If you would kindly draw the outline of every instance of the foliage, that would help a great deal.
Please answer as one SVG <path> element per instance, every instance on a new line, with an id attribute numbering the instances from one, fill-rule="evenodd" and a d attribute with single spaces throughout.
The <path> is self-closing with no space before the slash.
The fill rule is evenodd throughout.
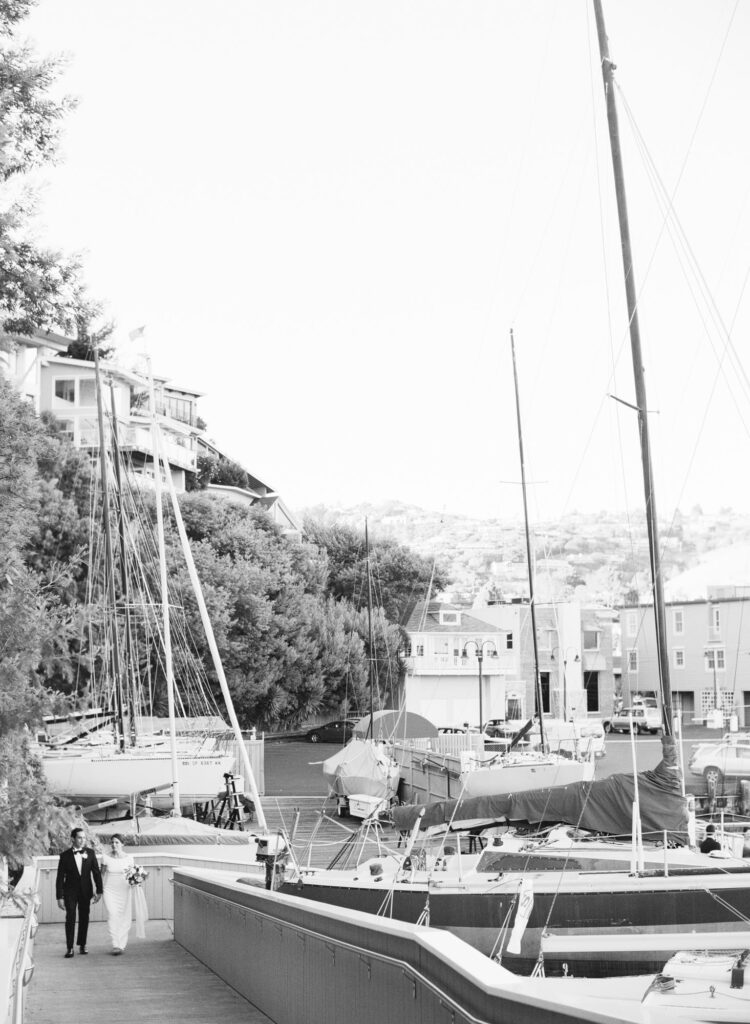
<path id="1" fill-rule="evenodd" d="M 113 353 L 114 346 L 105 346 L 104 342 L 112 335 L 115 326 L 113 321 L 108 321 L 95 328 L 94 324 L 103 314 L 103 304 L 89 299 L 84 289 L 79 287 L 75 296 L 74 319 L 76 338 L 69 343 L 65 356 L 72 358 L 94 362 L 96 349 L 101 359 L 105 359 Z"/>
<path id="2" fill-rule="evenodd" d="M 69 98 L 58 100 L 51 97 L 50 90 L 61 70 L 60 60 L 38 59 L 28 45 L 19 43 L 15 37 L 16 25 L 27 15 L 32 5 L 31 0 L 4 0 L 0 4 L 0 337 L 6 348 L 10 334 L 30 335 L 39 330 L 74 330 L 77 316 L 89 307 L 78 261 L 37 243 L 32 226 L 36 208 L 33 193 L 14 183 L 30 170 L 51 161 L 55 155 L 64 117 L 73 105 Z"/>
<path id="3" fill-rule="evenodd" d="M 264 511 L 230 504 L 197 492 L 182 498 L 181 508 L 238 717 L 245 723 L 294 726 L 321 710 L 337 710 L 347 693 L 359 693 L 366 677 L 363 647 L 340 608 L 325 596 L 326 560 L 316 549 L 287 540 Z M 197 610 L 185 578 L 180 585 L 191 619 L 193 636 L 200 636 Z M 210 675 L 208 652 L 202 651 Z"/>
<path id="4" fill-rule="evenodd" d="M 29 862 L 33 856 L 50 853 L 59 846 L 62 836 L 68 833 L 75 822 L 75 811 L 62 805 L 47 793 L 41 763 L 31 750 L 28 734 L 23 731 L 15 730 L 0 735 L 0 777 L 3 781 L 0 791 L 0 856 L 6 857 L 12 866 L 19 866 Z"/>
<path id="5" fill-rule="evenodd" d="M 27 726 L 37 724 L 50 701 L 41 683 L 47 673 L 61 672 L 67 663 L 67 620 L 44 575 L 25 564 L 23 554 L 34 533 L 40 506 L 40 482 L 36 459 L 45 446 L 44 435 L 29 406 L 16 395 L 6 381 L 0 380 L 0 563 L 4 569 L 0 584 L 0 805 L 0 854 L 17 865 L 34 853 L 48 852 L 50 833 L 66 815 L 46 796 L 41 766 L 29 753 Z"/>
<path id="6" fill-rule="evenodd" d="M 373 604 L 382 608 L 389 622 L 400 622 L 404 620 L 413 602 L 425 598 L 431 580 L 433 596 L 445 588 L 449 580 L 444 570 L 392 539 L 386 538 L 371 543 L 370 552 Z M 303 525 L 306 538 L 327 553 L 329 564 L 329 594 L 338 599 L 347 599 L 357 607 L 366 606 L 368 600 L 366 554 L 364 533 L 344 525 L 325 525 L 308 517 Z"/>

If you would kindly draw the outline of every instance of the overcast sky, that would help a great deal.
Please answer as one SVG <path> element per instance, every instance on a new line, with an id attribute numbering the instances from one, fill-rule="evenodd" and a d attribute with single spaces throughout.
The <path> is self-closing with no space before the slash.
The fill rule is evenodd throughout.
<path id="1" fill-rule="evenodd" d="M 297 506 L 397 499 L 451 512 L 507 517 L 522 513 L 508 329 L 516 336 L 531 515 L 642 505 L 634 413 L 607 396 L 634 399 L 603 97 L 591 0 L 379 0 L 42 0 L 26 29 L 40 51 L 70 56 L 62 87 L 80 100 L 68 121 L 59 167 L 46 171 L 40 227 L 45 241 L 84 253 L 87 280 L 116 322 L 118 340 L 145 323 L 155 370 L 205 393 L 200 410 L 216 443 Z M 750 132 L 750 2 L 742 0 L 604 0 L 611 53 L 616 65 L 660 511 L 748 507 L 748 393 L 745 380 L 750 326 Z M 673 200 L 675 217 L 666 221 L 652 184 L 657 175 Z M 685 278 L 692 261 L 704 277 Z"/>

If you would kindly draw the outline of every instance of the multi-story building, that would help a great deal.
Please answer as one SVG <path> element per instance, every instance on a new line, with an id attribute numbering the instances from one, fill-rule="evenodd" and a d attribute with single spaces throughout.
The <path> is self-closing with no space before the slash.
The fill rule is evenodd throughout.
<path id="1" fill-rule="evenodd" d="M 715 712 L 719 712 L 719 725 L 736 713 L 741 724 L 750 726 L 750 587 L 709 587 L 707 599 L 668 602 L 666 606 L 666 640 L 669 658 L 671 691 L 674 710 L 681 712 L 684 721 L 712 721 Z M 624 605 L 620 611 L 622 642 L 622 686 L 625 699 L 634 693 L 659 692 L 658 661 L 653 606 L 649 604 Z"/>
<path id="2" fill-rule="evenodd" d="M 404 708 L 423 715 L 439 726 L 479 723 L 481 705 L 482 720 L 528 717 L 535 709 L 535 661 L 529 602 L 514 601 L 473 608 L 435 602 L 416 604 L 405 626 L 410 640 L 404 687 Z M 556 717 L 574 718 L 609 713 L 614 703 L 613 639 L 616 616 L 611 610 L 582 608 L 576 602 L 536 608 L 537 650 L 543 711 Z"/>
<path id="3" fill-rule="evenodd" d="M 99 447 L 99 434 L 94 363 L 64 356 L 70 341 L 57 334 L 39 332 L 36 336 L 5 335 L 0 340 L 0 371 L 33 406 L 37 414 L 48 412 L 54 415 L 73 444 L 78 448 L 93 451 Z M 153 477 L 153 453 L 150 405 L 150 381 L 143 375 L 106 360 L 100 364 L 104 406 L 108 420 L 117 421 L 118 445 L 128 457 L 132 472 L 146 480 Z M 197 472 L 199 456 L 204 453 L 227 461 L 227 456 L 207 437 L 199 424 L 197 405 L 201 392 L 177 386 L 164 377 L 154 377 L 156 412 L 175 489 L 183 492 Z M 209 484 L 209 492 L 222 499 L 263 508 L 286 535 L 301 537 L 300 525 L 279 494 L 252 474 L 247 473 L 247 487 Z"/>
<path id="4" fill-rule="evenodd" d="M 95 369 L 93 362 L 53 355 L 42 360 L 39 378 L 38 411 L 54 414 L 73 444 L 78 448 L 94 450 L 99 447 Z M 120 450 L 127 454 L 134 473 L 146 477 L 153 477 L 153 449 L 150 406 L 150 383 L 143 376 L 108 362 L 102 362 L 100 372 L 103 389 L 103 403 L 109 422 L 117 424 L 117 437 Z M 178 491 L 185 491 L 186 475 L 196 473 L 199 429 L 197 425 L 196 403 L 200 393 L 172 386 L 164 377 L 154 380 L 156 399 L 156 414 L 175 486 Z"/>

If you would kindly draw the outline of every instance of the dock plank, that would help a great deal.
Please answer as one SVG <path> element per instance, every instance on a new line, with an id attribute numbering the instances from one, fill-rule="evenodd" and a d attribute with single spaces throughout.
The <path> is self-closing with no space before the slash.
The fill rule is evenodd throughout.
<path id="1" fill-rule="evenodd" d="M 34 942 L 35 973 L 27 992 L 24 1024 L 131 1024 L 170 1024 L 174 1021 L 195 1024 L 271 1024 L 270 1019 L 222 981 L 174 940 L 171 921 L 155 921 L 147 923 L 145 940 L 132 939 L 123 955 L 111 956 L 105 924 L 91 924 L 89 932 L 88 955 L 66 960 L 63 925 L 41 925 Z"/>

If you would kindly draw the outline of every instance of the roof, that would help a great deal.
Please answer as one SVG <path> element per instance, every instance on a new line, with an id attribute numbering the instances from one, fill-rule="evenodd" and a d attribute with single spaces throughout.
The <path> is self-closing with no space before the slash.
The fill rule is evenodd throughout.
<path id="1" fill-rule="evenodd" d="M 424 632 L 449 634 L 487 632 L 499 633 L 506 632 L 505 628 L 496 624 L 480 618 L 469 608 L 454 604 L 431 601 L 425 610 L 425 602 L 416 602 L 404 624 L 406 631 L 412 633 Z M 441 611 L 460 611 L 461 619 L 460 624 L 452 623 L 440 624 L 439 617 Z"/>

